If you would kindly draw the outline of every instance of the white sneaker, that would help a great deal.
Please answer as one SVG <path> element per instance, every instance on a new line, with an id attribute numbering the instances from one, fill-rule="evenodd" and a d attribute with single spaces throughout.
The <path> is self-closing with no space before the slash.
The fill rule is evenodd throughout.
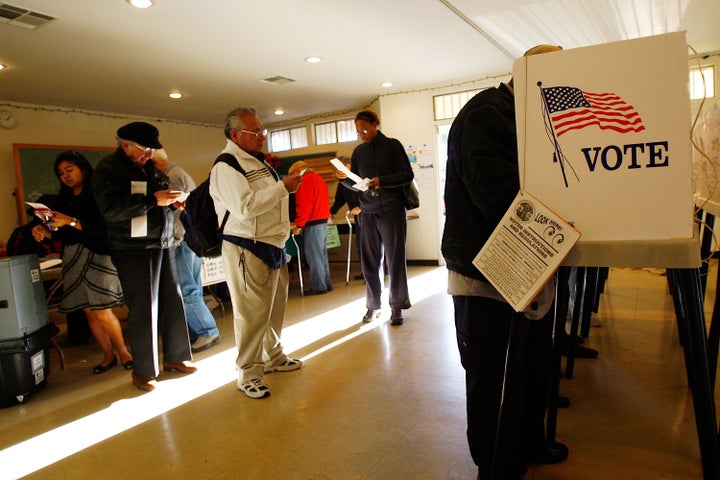
<path id="1" fill-rule="evenodd" d="M 297 370 L 302 367 L 302 361 L 298 359 L 288 358 L 285 361 L 279 364 L 272 366 L 266 366 L 263 373 L 271 373 L 276 371 L 283 372 L 287 372 Z"/>
<path id="2" fill-rule="evenodd" d="M 210 336 L 200 336 L 192 343 L 191 347 L 191 351 L 194 353 L 200 352 L 209 348 L 216 344 L 219 341 L 220 337 L 218 334 Z"/>
<path id="3" fill-rule="evenodd" d="M 269 388 L 262 380 L 257 378 L 254 378 L 242 383 L 238 379 L 238 388 L 242 391 L 249 397 L 255 399 L 259 399 L 264 398 L 270 396 L 270 392 Z"/>

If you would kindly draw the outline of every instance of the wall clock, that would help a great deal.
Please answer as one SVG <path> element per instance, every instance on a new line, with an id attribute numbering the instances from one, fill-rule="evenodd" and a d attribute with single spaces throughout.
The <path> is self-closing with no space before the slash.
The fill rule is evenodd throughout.
<path id="1" fill-rule="evenodd" d="M 0 110 L 0 127 L 7 129 L 11 129 L 17 126 L 18 120 L 14 113 L 9 110 Z"/>

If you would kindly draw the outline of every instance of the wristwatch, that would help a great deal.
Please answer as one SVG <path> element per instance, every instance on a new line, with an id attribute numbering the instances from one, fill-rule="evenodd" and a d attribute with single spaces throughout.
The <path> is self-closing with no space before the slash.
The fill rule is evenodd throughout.
<path id="1" fill-rule="evenodd" d="M 77 224 L 77 218 L 73 218 L 71 222 L 70 221 L 69 226 L 74 228 Z"/>

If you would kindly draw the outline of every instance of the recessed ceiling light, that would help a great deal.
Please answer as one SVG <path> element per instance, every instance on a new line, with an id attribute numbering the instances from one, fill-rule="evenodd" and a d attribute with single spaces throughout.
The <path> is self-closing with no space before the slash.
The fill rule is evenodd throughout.
<path id="1" fill-rule="evenodd" d="M 387 88 L 391 87 L 394 84 L 391 82 L 385 82 L 381 83 L 381 85 L 382 87 Z"/>
<path id="2" fill-rule="evenodd" d="M 322 60 L 322 58 L 317 56 L 312 56 L 305 58 L 305 61 L 309 63 L 320 63 Z"/>
<path id="3" fill-rule="evenodd" d="M 0 65 L 0 70 L 4 69 L 5 67 L 5 65 L 1 64 Z"/>
<path id="4" fill-rule="evenodd" d="M 134 7 L 139 8 L 143 8 L 141 9 L 147 8 L 153 5 L 153 1 L 151 0 L 126 0 L 127 2 L 128 3 Z"/>
<path id="5" fill-rule="evenodd" d="M 175 99 L 179 99 L 183 97 L 183 94 L 179 92 L 172 92 L 168 94 L 169 97 Z"/>
<path id="6" fill-rule="evenodd" d="M 276 108 L 273 113 L 276 115 L 282 115 L 284 114 L 284 110 L 281 108 Z"/>

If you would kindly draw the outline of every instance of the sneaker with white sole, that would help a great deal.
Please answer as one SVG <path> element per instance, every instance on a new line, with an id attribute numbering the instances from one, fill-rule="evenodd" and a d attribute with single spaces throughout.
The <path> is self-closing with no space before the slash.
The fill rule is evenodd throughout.
<path id="1" fill-rule="evenodd" d="M 285 362 L 272 366 L 266 366 L 263 373 L 270 373 L 278 371 L 281 372 L 287 372 L 297 370 L 302 367 L 302 361 L 298 359 L 286 358 Z"/>
<path id="2" fill-rule="evenodd" d="M 255 399 L 261 399 L 270 396 L 270 392 L 269 388 L 260 378 L 254 378 L 249 380 L 242 383 L 238 382 L 238 386 L 239 390 L 243 391 L 248 397 Z"/>
<path id="3" fill-rule="evenodd" d="M 365 315 L 363 316 L 362 321 L 364 323 L 370 323 L 376 320 L 380 317 L 381 311 L 380 309 L 368 309 Z"/>
<path id="4" fill-rule="evenodd" d="M 216 344 L 219 341 L 220 337 L 217 333 L 216 335 L 206 336 L 201 336 L 196 339 L 191 345 L 191 351 L 194 353 L 200 352 L 209 348 Z"/>

